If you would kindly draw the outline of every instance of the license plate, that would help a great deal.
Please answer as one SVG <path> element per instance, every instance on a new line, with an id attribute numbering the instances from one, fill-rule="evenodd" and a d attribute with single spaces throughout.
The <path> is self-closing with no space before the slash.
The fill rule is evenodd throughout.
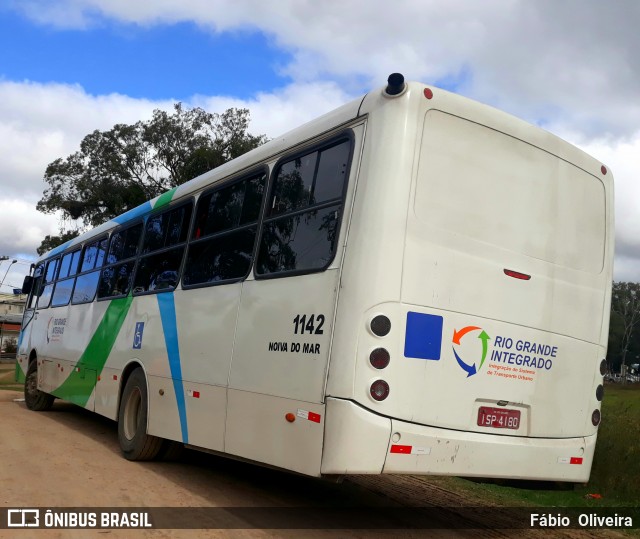
<path id="1" fill-rule="evenodd" d="M 517 410 L 501 408 L 485 407 L 484 406 L 479 408 L 477 421 L 477 425 L 485 427 L 495 428 L 518 429 L 520 424 L 521 412 Z"/>

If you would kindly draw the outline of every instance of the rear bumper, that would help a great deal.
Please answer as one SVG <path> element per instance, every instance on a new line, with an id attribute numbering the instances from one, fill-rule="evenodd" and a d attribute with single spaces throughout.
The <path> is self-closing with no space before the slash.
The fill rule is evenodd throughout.
<path id="1" fill-rule="evenodd" d="M 408 423 L 379 416 L 350 401 L 328 398 L 327 403 L 322 470 L 323 474 L 381 473 L 443 475 L 579 482 L 588 482 L 595 448 L 596 436 L 562 439 L 529 438 L 449 430 Z"/>

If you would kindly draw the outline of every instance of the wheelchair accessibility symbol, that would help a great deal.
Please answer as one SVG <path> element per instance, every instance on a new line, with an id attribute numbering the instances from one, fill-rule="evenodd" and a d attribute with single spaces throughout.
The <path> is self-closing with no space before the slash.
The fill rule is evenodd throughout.
<path id="1" fill-rule="evenodd" d="M 133 342 L 133 349 L 141 349 L 143 336 L 144 326 L 144 322 L 138 322 L 136 324 Z"/>

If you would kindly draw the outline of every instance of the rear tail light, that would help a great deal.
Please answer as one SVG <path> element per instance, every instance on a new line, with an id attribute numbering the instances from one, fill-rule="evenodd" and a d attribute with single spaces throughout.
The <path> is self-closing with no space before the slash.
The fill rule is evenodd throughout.
<path id="1" fill-rule="evenodd" d="M 383 369 L 388 366 L 390 361 L 390 357 L 389 353 L 386 349 L 382 348 L 377 348 L 371 352 L 369 359 L 372 366 L 377 369 Z"/>
<path id="2" fill-rule="evenodd" d="M 599 385 L 596 390 L 596 397 L 598 401 L 602 401 L 604 393 L 604 389 L 603 385 Z"/>
<path id="3" fill-rule="evenodd" d="M 370 324 L 370 328 L 374 335 L 381 337 L 386 336 L 390 332 L 391 326 L 391 322 L 387 316 L 381 315 L 376 315 L 372 320 Z"/>
<path id="4" fill-rule="evenodd" d="M 607 364 L 605 359 L 603 359 L 600 364 L 600 374 L 604 376 L 606 374 L 607 370 Z"/>
<path id="5" fill-rule="evenodd" d="M 505 275 L 509 276 L 510 277 L 522 280 L 530 280 L 531 276 L 523 273 L 508 269 L 504 269 L 503 271 Z"/>
<path id="6" fill-rule="evenodd" d="M 387 382 L 383 380 L 377 380 L 372 383 L 370 390 L 370 394 L 373 399 L 377 401 L 383 401 L 388 397 L 390 390 L 389 386 Z"/>
<path id="7" fill-rule="evenodd" d="M 592 423 L 594 426 L 598 426 L 601 420 L 601 415 L 600 410 L 597 409 L 593 411 L 591 419 L 592 419 Z"/>

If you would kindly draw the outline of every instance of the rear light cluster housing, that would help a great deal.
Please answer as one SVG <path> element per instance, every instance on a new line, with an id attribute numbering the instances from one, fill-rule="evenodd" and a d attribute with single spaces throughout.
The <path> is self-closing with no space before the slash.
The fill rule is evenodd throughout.
<path id="1" fill-rule="evenodd" d="M 594 427 L 596 427 L 600 424 L 601 420 L 601 413 L 599 409 L 595 409 L 592 413 L 591 420 Z M 598 402 L 601 402 L 604 396 L 604 386 L 600 383 L 596 389 L 595 395 Z M 607 369 L 607 364 L 606 359 L 603 359 L 599 366 L 599 371 L 602 376 L 606 375 Z M 606 174 L 606 170 L 603 170 L 603 174 Z"/>
<path id="2" fill-rule="evenodd" d="M 371 333 L 377 337 L 382 338 L 388 335 L 391 330 L 391 321 L 386 315 L 377 315 L 370 321 L 369 328 Z M 378 347 L 370 352 L 369 359 L 371 366 L 378 370 L 382 370 L 388 366 L 390 362 L 390 355 L 387 349 L 383 347 Z M 389 396 L 390 390 L 389 384 L 384 379 L 376 379 L 370 384 L 369 393 L 372 399 L 377 402 L 381 402 Z"/>

